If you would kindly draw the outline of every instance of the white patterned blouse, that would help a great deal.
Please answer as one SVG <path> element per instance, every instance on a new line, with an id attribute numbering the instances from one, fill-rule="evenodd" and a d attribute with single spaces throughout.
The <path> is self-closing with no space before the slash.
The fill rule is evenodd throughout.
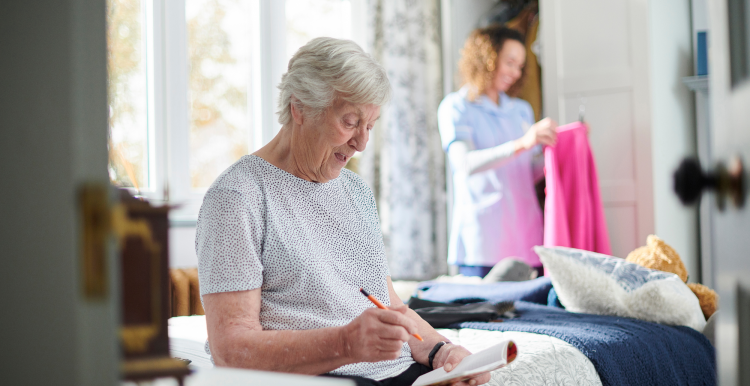
<path id="1" fill-rule="evenodd" d="M 261 288 L 260 323 L 265 330 L 303 330 L 346 325 L 373 304 L 358 292 L 363 287 L 385 305 L 390 305 L 386 278 L 389 274 L 374 198 L 370 189 L 358 175 L 344 168 L 338 178 L 325 183 L 316 183 L 304 180 L 274 166 L 256 155 L 243 157 L 218 177 L 206 193 L 199 215 L 195 245 L 198 258 L 201 296 L 207 294 Z M 372 363 L 357 363 L 343 366 L 331 372 L 342 375 L 353 375 L 379 380 L 399 375 L 414 363 L 409 345 L 404 342 L 399 359 Z"/>

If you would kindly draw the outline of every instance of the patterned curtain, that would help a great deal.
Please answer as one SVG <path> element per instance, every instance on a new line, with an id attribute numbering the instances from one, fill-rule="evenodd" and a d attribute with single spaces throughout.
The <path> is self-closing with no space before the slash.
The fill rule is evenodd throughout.
<path id="1" fill-rule="evenodd" d="M 385 243 L 393 279 L 425 280 L 447 272 L 446 254 L 447 248 L 445 158 L 441 147 L 436 114 L 442 95 L 441 49 L 439 0 L 367 0 L 368 26 L 368 49 L 386 68 L 393 90 L 392 102 L 381 111 L 381 117 L 359 164 L 359 172 L 370 185 L 376 196 Z"/>

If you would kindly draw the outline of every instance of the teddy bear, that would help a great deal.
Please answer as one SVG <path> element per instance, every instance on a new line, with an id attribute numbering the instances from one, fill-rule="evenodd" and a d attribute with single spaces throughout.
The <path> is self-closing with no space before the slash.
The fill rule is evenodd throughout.
<path id="1" fill-rule="evenodd" d="M 687 282 L 688 277 L 688 273 L 679 255 L 674 249 L 661 239 L 655 235 L 649 235 L 647 239 L 647 245 L 636 249 L 627 256 L 626 261 L 638 264 L 647 268 L 673 273 L 677 275 L 683 282 Z M 718 296 L 716 292 L 701 284 L 695 283 L 687 283 L 687 285 L 694 293 L 699 301 L 702 312 L 707 320 L 717 310 L 718 302 Z"/>

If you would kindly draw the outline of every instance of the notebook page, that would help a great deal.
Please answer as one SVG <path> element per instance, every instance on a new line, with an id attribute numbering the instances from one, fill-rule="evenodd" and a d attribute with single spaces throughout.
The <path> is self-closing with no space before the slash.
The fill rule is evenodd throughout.
<path id="1" fill-rule="evenodd" d="M 454 381 L 458 378 L 467 378 L 473 375 L 480 373 L 494 370 L 508 364 L 508 357 L 509 345 L 515 348 L 515 344 L 511 340 L 506 340 L 479 352 L 466 357 L 450 372 L 446 372 L 442 367 L 434 370 L 419 377 L 412 386 L 420 386 L 447 383 L 451 383 L 445 381 Z M 515 355 L 513 355 L 511 361 L 515 359 Z"/>

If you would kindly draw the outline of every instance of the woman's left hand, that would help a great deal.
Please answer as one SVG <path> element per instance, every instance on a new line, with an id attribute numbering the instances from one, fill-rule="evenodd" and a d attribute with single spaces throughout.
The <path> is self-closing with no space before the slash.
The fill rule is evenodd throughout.
<path id="1" fill-rule="evenodd" d="M 471 353 L 465 348 L 461 346 L 452 344 L 447 344 L 442 346 L 435 356 L 432 367 L 436 369 L 444 366 L 445 371 L 449 373 L 459 364 L 464 357 L 471 355 Z M 490 378 L 490 372 L 486 372 L 475 375 L 470 379 L 452 384 L 454 386 L 469 386 L 480 385 L 489 382 Z"/>

